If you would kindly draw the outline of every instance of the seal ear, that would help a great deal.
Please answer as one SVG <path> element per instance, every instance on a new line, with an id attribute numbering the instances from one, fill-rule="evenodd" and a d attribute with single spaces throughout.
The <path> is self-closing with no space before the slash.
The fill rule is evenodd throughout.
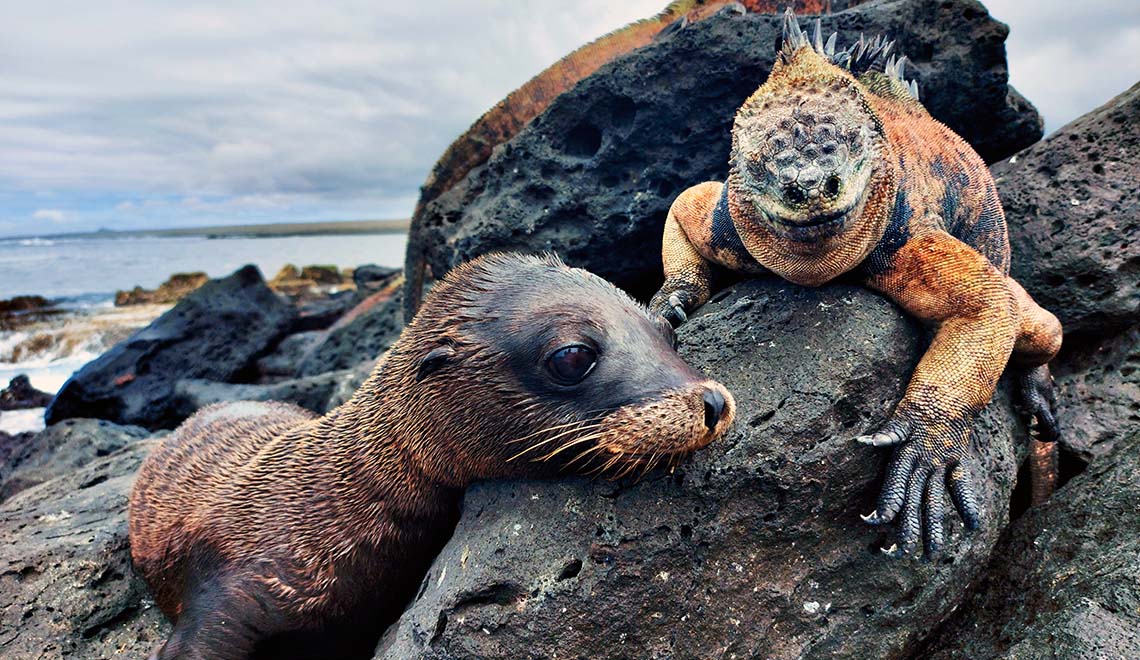
<path id="1" fill-rule="evenodd" d="M 456 353 L 453 347 L 446 345 L 435 348 L 427 353 L 420 361 L 416 377 L 416 382 L 420 382 L 444 366 L 453 359 Z"/>

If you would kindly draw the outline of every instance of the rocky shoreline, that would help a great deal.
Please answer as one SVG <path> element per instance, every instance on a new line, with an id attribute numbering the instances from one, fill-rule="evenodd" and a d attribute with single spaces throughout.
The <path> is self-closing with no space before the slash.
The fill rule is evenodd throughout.
<path id="1" fill-rule="evenodd" d="M 810 290 L 772 279 L 738 282 L 713 298 L 679 333 L 682 355 L 735 392 L 739 419 L 728 436 L 671 473 L 656 472 L 641 480 L 483 483 L 468 491 L 459 527 L 428 573 L 419 594 L 381 642 L 376 658 L 549 658 L 832 657 L 917 658 L 1140 657 L 1140 278 L 1140 83 L 1042 141 L 1036 111 L 1005 84 L 1004 28 L 970 0 L 894 0 L 863 4 L 833 17 L 843 33 L 899 33 L 936 118 L 970 124 L 970 140 L 988 154 L 1009 220 L 1015 277 L 1066 325 L 1065 347 L 1054 364 L 1064 433 L 1061 488 L 1044 506 L 1028 509 L 1023 461 L 1029 433 L 1004 386 L 975 424 L 977 453 L 970 469 L 984 475 L 983 529 L 971 535 L 948 516 L 949 551 L 938 562 L 891 561 L 878 552 L 887 531 L 862 525 L 857 515 L 870 509 L 888 456 L 852 442 L 890 413 L 926 341 L 923 330 L 883 298 L 845 283 Z M 0 439 L 0 654 L 13 657 L 143 657 L 169 630 L 129 565 L 125 507 L 134 473 L 154 441 L 203 404 L 234 399 L 288 400 L 322 413 L 348 398 L 403 327 L 401 275 L 363 266 L 335 285 L 327 271 L 292 269 L 268 282 L 249 266 L 187 292 L 178 303 L 81 369 L 48 407 L 48 429 Z M 497 249 L 554 250 L 571 262 L 614 277 L 636 295 L 651 291 L 660 278 L 660 222 L 670 199 L 685 183 L 723 176 L 727 131 L 708 117 L 730 120 L 738 99 L 764 76 L 779 27 L 774 17 L 727 12 L 685 27 L 599 69 L 549 108 L 428 209 L 436 221 L 412 230 L 437 274 L 465 258 Z M 285 283 L 305 278 L 341 290 L 290 294 Z M 662 82 L 679 61 L 686 63 L 679 82 Z"/>

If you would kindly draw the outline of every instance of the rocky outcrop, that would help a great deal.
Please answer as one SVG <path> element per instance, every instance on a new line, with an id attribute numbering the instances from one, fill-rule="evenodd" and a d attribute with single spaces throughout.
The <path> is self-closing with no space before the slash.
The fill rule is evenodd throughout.
<path id="1" fill-rule="evenodd" d="M 130 566 L 126 511 L 128 494 L 136 471 L 152 443 L 134 440 L 116 451 L 49 482 L 24 491 L 0 504 L 0 655 L 7 658 L 108 657 L 145 658 L 168 634 L 168 626 L 146 595 L 146 588 Z"/>
<path id="2" fill-rule="evenodd" d="M 1140 199 L 1136 194 L 1140 173 L 1140 82 L 1096 110 L 1068 124 L 1047 139 L 992 168 L 1011 229 L 1012 273 L 1043 306 L 1057 314 L 1069 334 L 1102 336 L 1140 322 Z"/>
<path id="3" fill-rule="evenodd" d="M 82 368 L 62 388 L 46 412 L 48 425 L 73 417 L 92 417 L 153 428 L 173 428 L 182 418 L 172 407 L 173 387 L 179 379 L 198 378 L 226 382 L 239 380 L 256 372 L 255 360 L 273 346 L 293 323 L 295 311 L 267 287 L 256 267 L 246 266 L 228 277 L 212 281 L 185 297 L 180 303 L 147 326 Z"/>
<path id="4" fill-rule="evenodd" d="M 32 295 L 26 295 L 0 300 L 0 330 L 14 330 L 26 325 L 58 315 L 62 312 L 50 301 L 40 296 Z"/>
<path id="5" fill-rule="evenodd" d="M 1031 511 L 1004 533 L 977 594 L 971 597 L 957 618 L 929 645 L 930 657 L 939 660 L 986 658 L 1140 658 L 1140 505 L 1140 434 L 1134 424 L 1130 436 L 1118 443 L 1114 450 L 1069 483 L 1042 507 Z"/>
<path id="6" fill-rule="evenodd" d="M 15 410 L 44 407 L 50 402 L 52 395 L 34 388 L 27 375 L 21 374 L 11 379 L 7 388 L 0 390 L 0 411 Z"/>
<path id="7" fill-rule="evenodd" d="M 120 426 L 103 420 L 89 419 L 74 419 L 62 422 L 35 434 L 25 434 L 19 443 L 13 443 L 11 451 L 2 452 L 3 461 L 0 465 L 0 502 L 23 490 L 58 477 L 70 474 L 99 457 L 106 456 L 149 434 L 145 429 L 135 426 Z"/>
<path id="8" fill-rule="evenodd" d="M 146 304 L 167 304 L 177 302 L 188 294 L 204 285 L 209 279 L 205 272 L 194 272 L 190 273 L 178 273 L 173 275 L 155 290 L 148 290 L 138 286 L 128 291 L 116 291 L 114 303 L 117 306 L 124 306 Z"/>
<path id="9" fill-rule="evenodd" d="M 279 401 L 293 403 L 319 414 L 323 414 L 348 398 L 366 380 L 367 374 L 362 375 L 356 370 L 349 369 L 318 374 L 314 376 L 285 380 L 270 384 L 235 384 L 196 379 L 179 380 L 174 389 L 174 408 L 182 415 L 187 417 L 206 405 L 228 401 Z"/>
<path id="10" fill-rule="evenodd" d="M 967 585 L 983 570 L 1005 519 L 1015 471 L 1012 437 L 1023 433 L 1003 392 L 975 425 L 979 449 L 973 469 L 984 484 L 985 527 L 965 537 L 957 520 L 946 519 L 953 535 L 948 554 L 938 562 L 891 561 L 877 549 L 888 542 L 886 531 L 865 526 L 858 517 L 872 508 L 888 454 L 860 448 L 852 439 L 882 422 L 901 394 L 922 347 L 920 330 L 885 300 L 859 288 L 839 285 L 811 291 L 771 279 L 738 284 L 679 330 L 682 355 L 736 393 L 738 420 L 726 439 L 701 452 L 672 474 L 656 473 L 639 481 L 489 483 L 470 490 L 454 537 L 435 562 L 417 599 L 381 644 L 378 658 L 535 658 L 558 657 L 624 658 L 757 657 L 905 657 L 965 599 Z"/>
<path id="11" fill-rule="evenodd" d="M 336 322 L 300 362 L 296 372 L 299 377 L 306 377 L 336 370 L 352 369 L 365 362 L 372 362 L 395 342 L 403 328 L 402 295 L 403 277 L 393 274 L 384 284 Z"/>
<path id="12" fill-rule="evenodd" d="M 371 292 L 381 289 L 390 279 L 390 278 L 399 274 L 401 270 L 393 268 L 387 268 L 373 264 L 366 264 L 353 269 L 352 278 L 353 282 L 358 290 Z"/>
<path id="13" fill-rule="evenodd" d="M 326 292 L 352 285 L 351 273 L 342 274 L 335 265 L 312 265 L 301 267 L 288 263 L 267 283 L 270 288 L 295 300 L 322 299 Z"/>
<path id="14" fill-rule="evenodd" d="M 777 15 L 738 14 L 728 11 L 694 23 L 610 63 L 553 101 L 548 108 L 463 180 L 422 209 L 410 233 L 409 256 L 423 252 L 436 278 L 460 262 L 493 250 L 556 250 L 568 263 L 587 268 L 637 294 L 650 295 L 661 280 L 660 251 L 661 233 L 667 209 L 682 189 L 701 181 L 725 178 L 733 115 L 745 99 L 765 80 L 773 62 L 783 20 Z M 825 30 L 838 30 L 840 43 L 850 43 L 862 33 L 890 35 L 914 62 L 907 75 L 916 78 L 931 113 L 966 138 L 992 163 L 1038 140 L 1043 132 L 1037 112 L 1008 86 L 1003 42 L 1009 29 L 988 16 L 983 6 L 974 0 L 895 0 L 870 3 L 823 18 Z"/>
<path id="15" fill-rule="evenodd" d="M 272 352 L 258 359 L 257 364 L 258 372 L 260 376 L 259 381 L 263 383 L 279 381 L 292 378 L 297 372 L 300 363 L 304 356 L 325 338 L 325 333 L 319 330 L 295 332 L 281 341 Z"/>
<path id="16" fill-rule="evenodd" d="M 1140 429 L 1140 325 L 1120 334 L 1097 341 L 1078 338 L 1057 363 L 1054 370 L 1059 400 L 1059 418 L 1063 423 L 1063 440 L 1066 448 L 1084 464 L 1109 454 L 1117 443 Z"/>

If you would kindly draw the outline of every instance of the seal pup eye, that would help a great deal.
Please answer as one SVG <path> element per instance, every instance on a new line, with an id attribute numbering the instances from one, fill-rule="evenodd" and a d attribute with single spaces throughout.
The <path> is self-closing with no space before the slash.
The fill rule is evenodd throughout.
<path id="1" fill-rule="evenodd" d="M 421 360 L 417 371 L 416 382 L 419 382 L 444 366 L 450 360 L 455 356 L 455 350 L 449 346 L 440 346 L 427 353 Z"/>
<path id="2" fill-rule="evenodd" d="M 588 346 L 578 344 L 563 347 L 553 352 L 547 360 L 547 368 L 557 381 L 566 385 L 576 384 L 584 379 L 595 367 L 597 360 L 596 352 Z"/>

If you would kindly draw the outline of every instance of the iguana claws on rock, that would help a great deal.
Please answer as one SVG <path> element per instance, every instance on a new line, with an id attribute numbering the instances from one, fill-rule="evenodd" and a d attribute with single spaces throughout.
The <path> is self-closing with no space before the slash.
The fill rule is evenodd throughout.
<path id="1" fill-rule="evenodd" d="M 649 44 L 662 35 L 708 17 L 725 8 L 761 13 L 774 14 L 782 7 L 792 7 L 802 13 L 819 14 L 860 4 L 866 0 L 848 0 L 842 3 L 825 0 L 674 0 L 655 16 L 641 20 L 609 33 L 573 51 L 519 87 L 483 115 L 445 150 L 433 167 L 421 189 L 421 194 L 413 214 L 405 263 L 406 282 L 404 303 L 405 319 L 410 320 L 418 309 L 424 283 L 426 264 L 416 235 L 422 225 L 425 207 L 465 178 L 470 171 L 487 160 L 495 147 L 510 140 L 527 124 L 544 111 L 553 100 L 604 65 L 622 55 Z"/>
<path id="2" fill-rule="evenodd" d="M 1007 228 L 995 185 L 983 161 L 967 143 L 929 115 L 917 98 L 917 84 L 902 79 L 904 58 L 888 57 L 892 42 L 862 39 L 840 52 L 833 37 L 824 41 L 817 21 L 813 39 L 802 32 L 789 9 L 779 58 L 768 79 L 736 114 L 728 180 L 694 185 L 676 199 L 667 216 L 663 242 L 665 282 L 649 306 L 676 325 L 710 297 L 713 268 L 752 274 L 771 272 L 800 285 L 818 286 L 848 272 L 938 330 L 890 419 L 880 430 L 858 439 L 866 445 L 893 448 L 893 455 L 875 511 L 863 518 L 870 524 L 897 523 L 895 554 L 910 553 L 922 539 L 928 555 L 938 554 L 944 543 L 942 519 L 945 495 L 949 495 L 967 527 L 977 527 L 980 520 L 974 482 L 968 471 L 970 420 L 990 399 L 1008 361 L 1026 372 L 1020 381 L 1025 399 L 1050 450 L 1058 434 L 1048 362 L 1060 350 L 1061 324 L 1010 278 Z M 1036 474 L 1039 485 L 1052 475 Z"/>

